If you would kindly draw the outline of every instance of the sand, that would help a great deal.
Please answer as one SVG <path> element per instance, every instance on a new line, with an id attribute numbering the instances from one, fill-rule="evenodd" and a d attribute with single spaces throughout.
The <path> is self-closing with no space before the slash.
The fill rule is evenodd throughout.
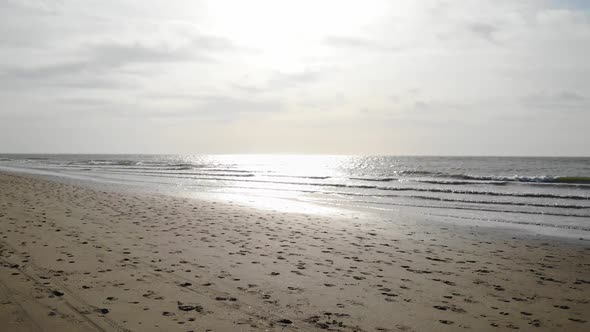
<path id="1" fill-rule="evenodd" d="M 386 223 L 368 218 L 348 219 L 260 210 L 231 204 L 158 195 L 118 193 L 54 182 L 36 177 L 2 173 L 0 179 L 0 330 L 5 331 L 432 331 L 455 331 L 459 330 L 494 331 L 516 329 L 528 331 L 589 331 L 590 325 L 590 247 L 589 242 L 539 238 L 524 234 L 512 235 L 476 227 L 408 222 L 401 217 Z"/>

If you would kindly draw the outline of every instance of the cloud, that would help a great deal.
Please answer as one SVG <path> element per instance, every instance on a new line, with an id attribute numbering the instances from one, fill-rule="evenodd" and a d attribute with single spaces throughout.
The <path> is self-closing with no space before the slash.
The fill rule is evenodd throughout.
<path id="1" fill-rule="evenodd" d="M 64 105 L 80 107 L 80 106 L 85 107 L 100 107 L 113 104 L 103 98 L 80 97 L 74 97 L 72 98 L 61 98 L 57 100 L 58 103 Z"/>
<path id="2" fill-rule="evenodd" d="M 384 44 L 368 38 L 363 37 L 351 36 L 329 36 L 323 39 L 323 43 L 328 46 L 340 48 L 356 49 L 370 51 L 397 51 L 401 49 L 400 47 L 395 47 L 384 45 Z"/>
<path id="3" fill-rule="evenodd" d="M 305 71 L 287 73 L 281 72 L 273 72 L 266 78 L 266 82 L 263 83 L 253 84 L 233 83 L 229 85 L 235 90 L 248 94 L 256 94 L 281 92 L 286 89 L 302 87 L 321 81 L 323 72 L 318 70 L 313 71 L 311 70 L 303 70 Z"/>
<path id="4" fill-rule="evenodd" d="M 276 73 L 269 79 L 268 84 L 268 88 L 282 88 L 291 87 L 299 85 L 303 85 L 312 83 L 316 82 L 320 79 L 320 75 L 319 71 L 315 71 L 305 70 L 306 71 L 291 73 Z"/>
<path id="5" fill-rule="evenodd" d="M 172 48 L 164 44 L 158 45 L 146 45 L 138 42 L 124 43 L 119 42 L 101 43 L 84 46 L 72 55 L 79 59 L 67 62 L 35 67 L 5 69 L 4 72 L 14 77 L 29 77 L 38 78 L 44 76 L 58 76 L 80 72 L 122 67 L 137 64 L 151 64 L 181 62 L 210 62 L 215 60 L 209 55 L 211 51 L 228 49 L 232 44 L 222 39 L 210 37 L 200 37 L 194 40 L 189 47 Z"/>
<path id="6" fill-rule="evenodd" d="M 200 114 L 205 113 L 213 114 L 217 117 L 225 119 L 231 118 L 236 114 L 250 113 L 267 112 L 274 112 L 282 109 L 282 105 L 280 102 L 273 100 L 255 100 L 245 99 L 227 96 L 203 96 L 196 99 L 197 103 L 195 108 Z"/>
<path id="7" fill-rule="evenodd" d="M 495 26 L 490 24 L 480 23 L 472 23 L 474 24 L 469 24 L 468 27 L 470 31 L 484 39 L 495 43 L 494 35 L 498 30 L 499 29 Z"/>
<path id="8" fill-rule="evenodd" d="M 121 67 L 136 64 L 153 64 L 171 62 L 196 61 L 212 61 L 209 57 L 193 52 L 189 49 L 171 49 L 165 45 L 149 46 L 138 43 L 104 43 L 92 47 L 87 51 L 89 60 L 85 65 L 87 67 L 104 68 Z"/>
<path id="9" fill-rule="evenodd" d="M 589 10 L 590 8 L 590 3 L 586 0 L 550 0 L 552 4 L 556 7 L 561 8 L 566 8 L 576 10 Z"/>
<path id="10" fill-rule="evenodd" d="M 254 86 L 236 83 L 229 84 L 233 89 L 250 94 L 256 94 L 265 92 L 266 90 L 265 88 L 261 87 Z"/>
<path id="11" fill-rule="evenodd" d="M 525 96 L 520 99 L 520 102 L 524 105 L 534 110 L 541 109 L 555 111 L 588 111 L 590 108 L 590 99 L 576 92 L 570 91 L 564 91 L 553 93 L 541 92 Z"/>
<path id="12" fill-rule="evenodd" d="M 79 72 L 89 70 L 88 62 L 84 61 L 75 61 L 71 62 L 67 62 L 43 66 L 33 67 L 9 67 L 0 71 L 0 78 L 11 79 L 34 79 L 34 80 L 46 78 L 52 78 L 61 76 L 74 74 Z"/>
<path id="13" fill-rule="evenodd" d="M 204 117 L 211 119 L 227 121 L 235 119 L 239 116 L 247 114 L 276 112 L 284 110 L 284 104 L 273 98 L 242 98 L 229 95 L 207 95 L 176 93 L 170 94 L 153 94 L 145 96 L 151 100 L 161 102 L 165 105 L 170 105 L 170 101 L 174 103 L 175 107 L 169 106 L 167 110 L 152 112 L 151 114 L 156 116 L 185 118 L 186 117 Z"/>
<path id="14" fill-rule="evenodd" d="M 26 0 L 6 0 L 0 3 L 0 8 L 4 8 L 6 10 L 10 10 L 33 13 L 33 14 L 50 15 L 55 14 L 62 4 L 62 1 L 48 0 L 40 0 L 36 1 Z"/>
<path id="15" fill-rule="evenodd" d="M 34 66 L 6 65 L 0 67 L 0 88 L 6 89 L 31 88 L 37 86 L 96 88 L 120 87 L 134 85 L 117 81 L 111 76 L 123 73 L 136 75 L 141 72 L 126 70 L 132 67 L 143 66 L 145 70 L 141 73 L 149 73 L 158 65 L 189 63 L 212 63 L 216 61 L 213 54 L 218 51 L 222 52 L 233 48 L 232 43 L 221 38 L 206 36 L 197 36 L 189 44 L 182 47 L 173 48 L 165 44 L 149 45 L 137 42 L 105 42 L 85 45 L 69 55 L 73 59 L 66 61 Z"/>

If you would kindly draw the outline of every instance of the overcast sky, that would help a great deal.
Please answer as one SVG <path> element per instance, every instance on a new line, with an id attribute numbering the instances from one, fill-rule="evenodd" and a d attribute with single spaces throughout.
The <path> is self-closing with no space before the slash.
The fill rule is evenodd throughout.
<path id="1" fill-rule="evenodd" d="M 590 1 L 558 0 L 347 1 L 337 0 L 250 1 L 46 0 L 0 0 L 0 152 L 99 153 L 311 153 L 472 155 L 590 155 Z"/>

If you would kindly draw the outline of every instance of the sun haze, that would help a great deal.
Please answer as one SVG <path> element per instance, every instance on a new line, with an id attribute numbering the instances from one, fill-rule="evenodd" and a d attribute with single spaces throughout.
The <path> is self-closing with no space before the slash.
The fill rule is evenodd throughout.
<path id="1" fill-rule="evenodd" d="M 296 153 L 479 155 L 589 155 L 590 113 L 590 25 L 589 6 L 583 1 L 484 1 L 270 1 L 9 1 L 0 3 L 0 97 L 0 152 L 109 153 Z"/>

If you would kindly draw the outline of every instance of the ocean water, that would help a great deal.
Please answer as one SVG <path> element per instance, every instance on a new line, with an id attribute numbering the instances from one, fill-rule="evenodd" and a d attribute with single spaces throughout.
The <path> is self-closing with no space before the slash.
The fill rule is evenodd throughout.
<path id="1" fill-rule="evenodd" d="M 347 156 L 303 155 L 204 155 L 188 156 L 166 155 L 0 155 L 0 168 L 55 175 L 74 179 L 89 180 L 199 196 L 212 195 L 250 202 L 266 202 L 272 206 L 279 202 L 303 202 L 319 206 L 372 211 L 392 220 L 396 213 L 405 212 L 427 216 L 437 216 L 492 226 L 515 225 L 524 228 L 531 227 L 549 232 L 560 229 L 574 235 L 587 236 L 590 232 L 590 158 L 445 157 Z"/>

